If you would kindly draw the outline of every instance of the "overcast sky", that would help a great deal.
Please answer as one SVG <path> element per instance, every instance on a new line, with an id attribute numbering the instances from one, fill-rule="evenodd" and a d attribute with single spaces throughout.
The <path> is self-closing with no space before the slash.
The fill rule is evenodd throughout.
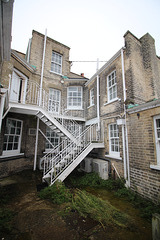
<path id="1" fill-rule="evenodd" d="M 47 35 L 52 38 L 70 47 L 70 61 L 96 61 L 98 57 L 100 61 L 108 61 L 120 48 L 124 46 L 124 41 L 123 37 L 127 30 L 131 31 L 136 37 L 141 38 L 145 33 L 149 32 L 155 40 L 157 56 L 160 56 L 160 0 L 16 0 L 14 1 L 12 31 L 12 48 L 25 53 L 26 51 L 29 38 L 31 38 L 33 29 L 42 33 L 45 34 L 45 29 L 47 29 Z M 77 74 L 84 73 L 86 77 L 90 78 L 96 71 L 96 62 L 88 63 L 74 62 L 71 70 Z M 105 63 L 103 62 L 100 66 Z"/>

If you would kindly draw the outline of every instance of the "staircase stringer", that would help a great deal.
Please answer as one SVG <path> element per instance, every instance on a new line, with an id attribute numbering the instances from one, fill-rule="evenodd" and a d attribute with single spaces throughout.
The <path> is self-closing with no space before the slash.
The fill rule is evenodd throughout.
<path id="1" fill-rule="evenodd" d="M 57 178 L 52 181 L 51 179 L 51 184 L 49 185 L 53 185 L 57 180 L 64 181 L 67 177 L 81 162 L 94 148 L 103 148 L 104 146 L 104 144 L 101 144 L 91 143 L 77 158 L 57 177 Z"/>
<path id="2" fill-rule="evenodd" d="M 65 136 L 66 136 L 74 142 L 76 141 L 76 139 L 64 126 L 55 119 L 55 117 L 52 117 L 50 113 L 49 113 L 45 110 L 42 108 L 38 110 L 40 111 L 38 112 L 40 112 L 51 122 L 62 132 L 63 132 Z"/>

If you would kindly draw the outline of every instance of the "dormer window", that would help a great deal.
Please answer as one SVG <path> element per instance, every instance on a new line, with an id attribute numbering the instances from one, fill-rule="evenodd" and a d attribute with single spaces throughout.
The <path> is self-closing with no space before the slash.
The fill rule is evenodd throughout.
<path id="1" fill-rule="evenodd" d="M 52 52 L 51 67 L 51 71 L 57 74 L 62 74 L 62 55 L 53 51 Z"/>

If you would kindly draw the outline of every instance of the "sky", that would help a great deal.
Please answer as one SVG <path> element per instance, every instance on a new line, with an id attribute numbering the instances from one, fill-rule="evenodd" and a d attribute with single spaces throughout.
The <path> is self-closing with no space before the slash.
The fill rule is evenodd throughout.
<path id="1" fill-rule="evenodd" d="M 128 30 L 134 34 L 138 39 L 148 32 L 155 39 L 156 51 L 157 55 L 160 56 L 160 0 L 14 0 L 12 31 L 12 40 L 11 47 L 21 52 L 25 53 L 28 45 L 29 38 L 31 38 L 33 29 L 45 35 L 45 29 L 47 29 L 47 36 L 70 47 L 70 61 L 73 61 L 71 71 L 79 74 L 84 73 L 84 76 L 90 78 L 97 71 L 97 58 L 100 61 L 99 68 L 114 55 L 120 48 L 124 46 L 124 35 Z"/>

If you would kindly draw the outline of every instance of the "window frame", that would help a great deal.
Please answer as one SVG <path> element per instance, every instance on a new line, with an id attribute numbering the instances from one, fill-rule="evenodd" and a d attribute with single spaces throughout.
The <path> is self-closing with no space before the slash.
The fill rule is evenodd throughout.
<path id="1" fill-rule="evenodd" d="M 107 89 L 108 103 L 110 103 L 116 100 L 117 98 L 117 83 L 116 70 L 112 71 L 107 77 Z M 114 98 L 110 98 L 111 95 L 110 92 L 112 89 L 112 96 L 114 92 L 113 93 L 113 88 L 116 88 L 116 92 L 115 90 L 116 96 Z M 112 80 L 113 80 L 112 76 L 114 73 L 114 84 L 112 84 Z M 109 82 L 111 82 L 111 86 L 108 85 L 110 85 Z M 109 79 L 111 76 L 111 80 Z"/>
<path id="2" fill-rule="evenodd" d="M 111 125 L 110 123 L 108 127 L 109 129 L 109 155 L 115 157 L 115 158 L 119 158 L 120 156 L 120 150 L 119 137 L 119 126 L 115 123 L 111 123 Z M 112 135 L 111 132 L 111 126 L 116 126 L 116 130 L 115 129 L 112 129 L 113 133 L 113 135 L 115 135 L 116 134 L 117 136 L 110 136 Z M 114 148 L 118 147 L 118 151 L 113 151 L 112 149 L 112 145 Z M 118 140 L 118 144 L 117 145 L 116 140 Z M 117 131 L 118 134 L 117 135 L 116 132 Z"/>
<path id="3" fill-rule="evenodd" d="M 49 140 L 54 146 L 55 147 L 59 145 L 60 141 L 60 136 L 57 136 L 59 135 L 55 133 L 54 130 L 53 130 L 48 127 L 46 129 L 46 136 Z M 50 143 L 46 140 L 45 145 L 45 151 L 48 152 L 52 149 L 53 149 L 53 148 Z M 56 145 L 55 143 L 55 139 L 58 139 L 58 143 Z M 54 141 L 53 143 L 51 139 L 54 139 Z M 54 136 L 50 136 L 53 134 L 54 134 Z"/>
<path id="4" fill-rule="evenodd" d="M 51 70 L 50 71 L 56 74 L 61 75 L 62 75 L 62 58 L 63 58 L 62 54 L 58 53 L 53 50 L 52 49 L 51 62 Z M 58 57 L 59 58 L 60 56 L 60 61 L 59 63 L 57 59 L 57 62 L 54 58 L 53 54 L 55 54 L 56 58 Z M 56 69 L 54 68 L 59 67 L 60 69 L 60 71 L 56 71 Z"/>
<path id="5" fill-rule="evenodd" d="M 83 90 L 82 86 L 71 86 L 67 87 L 67 109 L 72 110 L 82 110 L 83 94 Z M 69 91 L 70 88 L 78 88 L 76 89 L 80 88 L 81 90 L 81 96 L 78 96 L 78 91 L 73 91 Z M 74 101 L 73 102 L 74 97 L 75 99 L 79 99 L 80 98 L 81 100 L 80 105 L 73 105 Z M 71 101 L 72 105 L 69 104 L 69 99 L 71 99 Z M 73 93 L 76 93 L 77 92 L 77 94 L 75 97 Z M 69 96 L 69 93 L 72 93 L 72 96 Z"/>
<path id="6" fill-rule="evenodd" d="M 160 115 L 156 116 L 154 116 L 153 120 L 154 118 L 154 127 L 155 139 L 156 151 L 156 155 L 157 165 L 160 166 L 160 157 L 159 153 L 160 149 L 160 137 L 158 137 L 157 130 L 158 128 L 160 132 L 160 127 L 157 128 L 157 124 L 156 121 L 159 120 L 160 120 Z M 159 143 L 159 147 L 158 145 Z"/>
<path id="7" fill-rule="evenodd" d="M 7 126 L 8 126 L 9 132 L 10 133 L 5 133 L 4 134 L 3 146 L 3 150 L 2 155 L 5 156 L 16 155 L 20 154 L 21 145 L 22 133 L 23 125 L 23 121 L 18 119 L 11 118 L 7 118 L 6 123 L 5 132 L 6 132 L 7 128 Z M 16 121 L 16 124 L 15 133 L 11 133 L 11 127 L 9 128 L 8 124 L 9 120 L 14 121 Z M 11 145 L 12 144 L 18 143 L 18 148 L 14 150 L 15 149 L 9 150 L 8 149 L 9 137 L 10 139 L 13 138 L 14 140 L 14 141 L 10 141 Z M 17 126 L 17 122 L 20 122 L 21 123 L 20 132 L 19 134 L 16 134 L 16 129 L 18 128 Z M 4 150 L 4 146 L 5 142 L 6 142 L 7 146 L 7 150 Z M 18 142 L 16 142 L 15 143 L 15 138 L 18 137 Z M 5 137 L 7 137 L 7 141 L 6 141 L 5 141 Z M 12 147 L 13 149 L 13 146 Z"/>
<path id="8" fill-rule="evenodd" d="M 90 106 L 93 106 L 94 104 L 94 88 L 90 89 Z"/>
<path id="9" fill-rule="evenodd" d="M 56 114 L 58 113 L 59 115 L 61 103 L 61 91 L 58 89 L 53 88 L 49 88 L 49 92 L 48 107 L 48 111 L 52 113 L 56 113 Z M 56 106 L 54 111 L 53 109 L 53 104 L 50 103 L 55 102 Z M 57 98 L 57 94 L 59 91 L 59 101 Z M 51 99 L 53 98 L 54 95 L 55 97 L 57 99 Z M 57 107 L 58 109 L 56 112 Z M 52 90 L 52 94 L 51 92 Z M 54 91 L 54 94 L 53 93 Z M 51 97 L 52 95 L 52 98 Z"/>

